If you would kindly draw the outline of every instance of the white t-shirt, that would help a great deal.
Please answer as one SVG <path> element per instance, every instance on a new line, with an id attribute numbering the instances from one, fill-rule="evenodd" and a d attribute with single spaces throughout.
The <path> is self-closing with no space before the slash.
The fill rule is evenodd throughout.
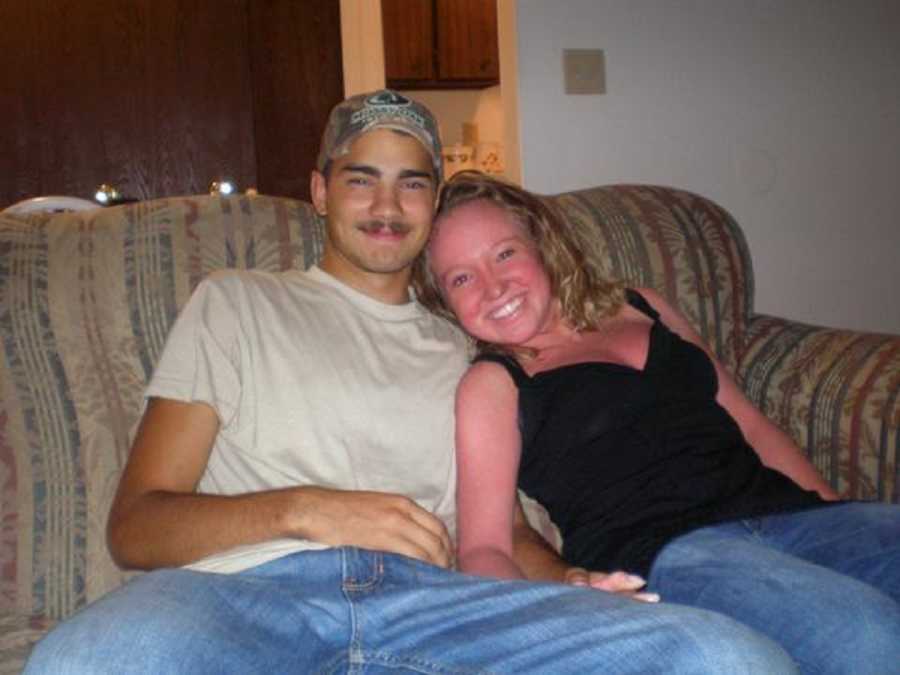
<path id="1" fill-rule="evenodd" d="M 221 427 L 197 491 L 225 495 L 303 485 L 404 494 L 442 519 L 454 537 L 456 475 L 453 404 L 456 385 L 468 363 L 467 343 L 460 331 L 414 302 L 387 306 L 352 289 L 315 266 L 306 272 L 223 271 L 201 282 L 174 325 L 146 395 L 209 404 L 217 411 Z M 236 572 L 298 550 L 326 547 L 307 540 L 285 539 L 237 548 L 197 561 L 190 568 L 221 572 Z"/>

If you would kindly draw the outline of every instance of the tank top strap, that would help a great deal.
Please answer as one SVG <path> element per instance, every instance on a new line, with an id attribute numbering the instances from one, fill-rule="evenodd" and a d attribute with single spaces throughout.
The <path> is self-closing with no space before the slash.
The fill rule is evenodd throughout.
<path id="1" fill-rule="evenodd" d="M 655 321 L 659 320 L 659 314 L 640 293 L 635 290 L 630 288 L 625 288 L 626 299 L 628 304 L 649 317 Z"/>
<path id="2" fill-rule="evenodd" d="M 518 362 L 511 356 L 506 354 L 489 352 L 480 354 L 473 360 L 473 363 L 484 361 L 496 363 L 504 367 L 510 375 L 518 388 L 520 388 L 530 380 L 530 378 Z"/>

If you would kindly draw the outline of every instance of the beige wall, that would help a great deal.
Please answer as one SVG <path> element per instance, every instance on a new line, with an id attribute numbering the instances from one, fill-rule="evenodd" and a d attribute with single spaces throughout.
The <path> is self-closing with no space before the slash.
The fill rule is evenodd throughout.
<path id="1" fill-rule="evenodd" d="M 383 88 L 385 84 L 380 0 L 340 0 L 342 49 L 343 53 L 344 87 L 346 97 L 372 90 Z"/>
<path id="2" fill-rule="evenodd" d="M 503 109 L 500 86 L 474 90 L 417 90 L 404 92 L 409 96 L 419 100 L 430 108 L 438 118 L 440 126 L 442 139 L 445 145 L 463 143 L 463 123 L 477 124 L 479 140 L 503 143 Z"/>
<path id="3" fill-rule="evenodd" d="M 624 181 L 672 185 L 701 193 L 726 207 L 743 227 L 754 259 L 757 310 L 820 324 L 900 333 L 900 263 L 900 62 L 900 4 L 894 0 L 823 2 L 816 0 L 679 0 L 516 0 L 523 184 L 542 193 Z M 606 51 L 606 96 L 564 96 L 561 60 L 565 48 L 597 48 Z"/>

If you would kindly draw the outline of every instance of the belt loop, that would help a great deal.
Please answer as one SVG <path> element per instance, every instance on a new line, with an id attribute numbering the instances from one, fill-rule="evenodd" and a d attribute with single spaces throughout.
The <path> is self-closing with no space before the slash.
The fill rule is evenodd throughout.
<path id="1" fill-rule="evenodd" d="M 384 574 L 384 565 L 382 552 L 362 549 L 354 547 L 342 547 L 343 569 L 343 586 L 345 590 L 365 590 L 379 584 Z"/>

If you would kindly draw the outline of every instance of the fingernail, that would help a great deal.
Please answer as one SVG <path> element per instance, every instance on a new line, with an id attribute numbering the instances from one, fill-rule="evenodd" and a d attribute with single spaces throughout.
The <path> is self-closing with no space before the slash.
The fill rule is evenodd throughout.
<path id="1" fill-rule="evenodd" d="M 645 602 L 656 603 L 660 602 L 660 595 L 656 593 L 636 593 L 635 597 Z"/>
<path id="2" fill-rule="evenodd" d="M 629 574 L 627 577 L 627 582 L 634 585 L 639 586 L 646 585 L 646 580 L 642 577 L 638 575 Z"/>

